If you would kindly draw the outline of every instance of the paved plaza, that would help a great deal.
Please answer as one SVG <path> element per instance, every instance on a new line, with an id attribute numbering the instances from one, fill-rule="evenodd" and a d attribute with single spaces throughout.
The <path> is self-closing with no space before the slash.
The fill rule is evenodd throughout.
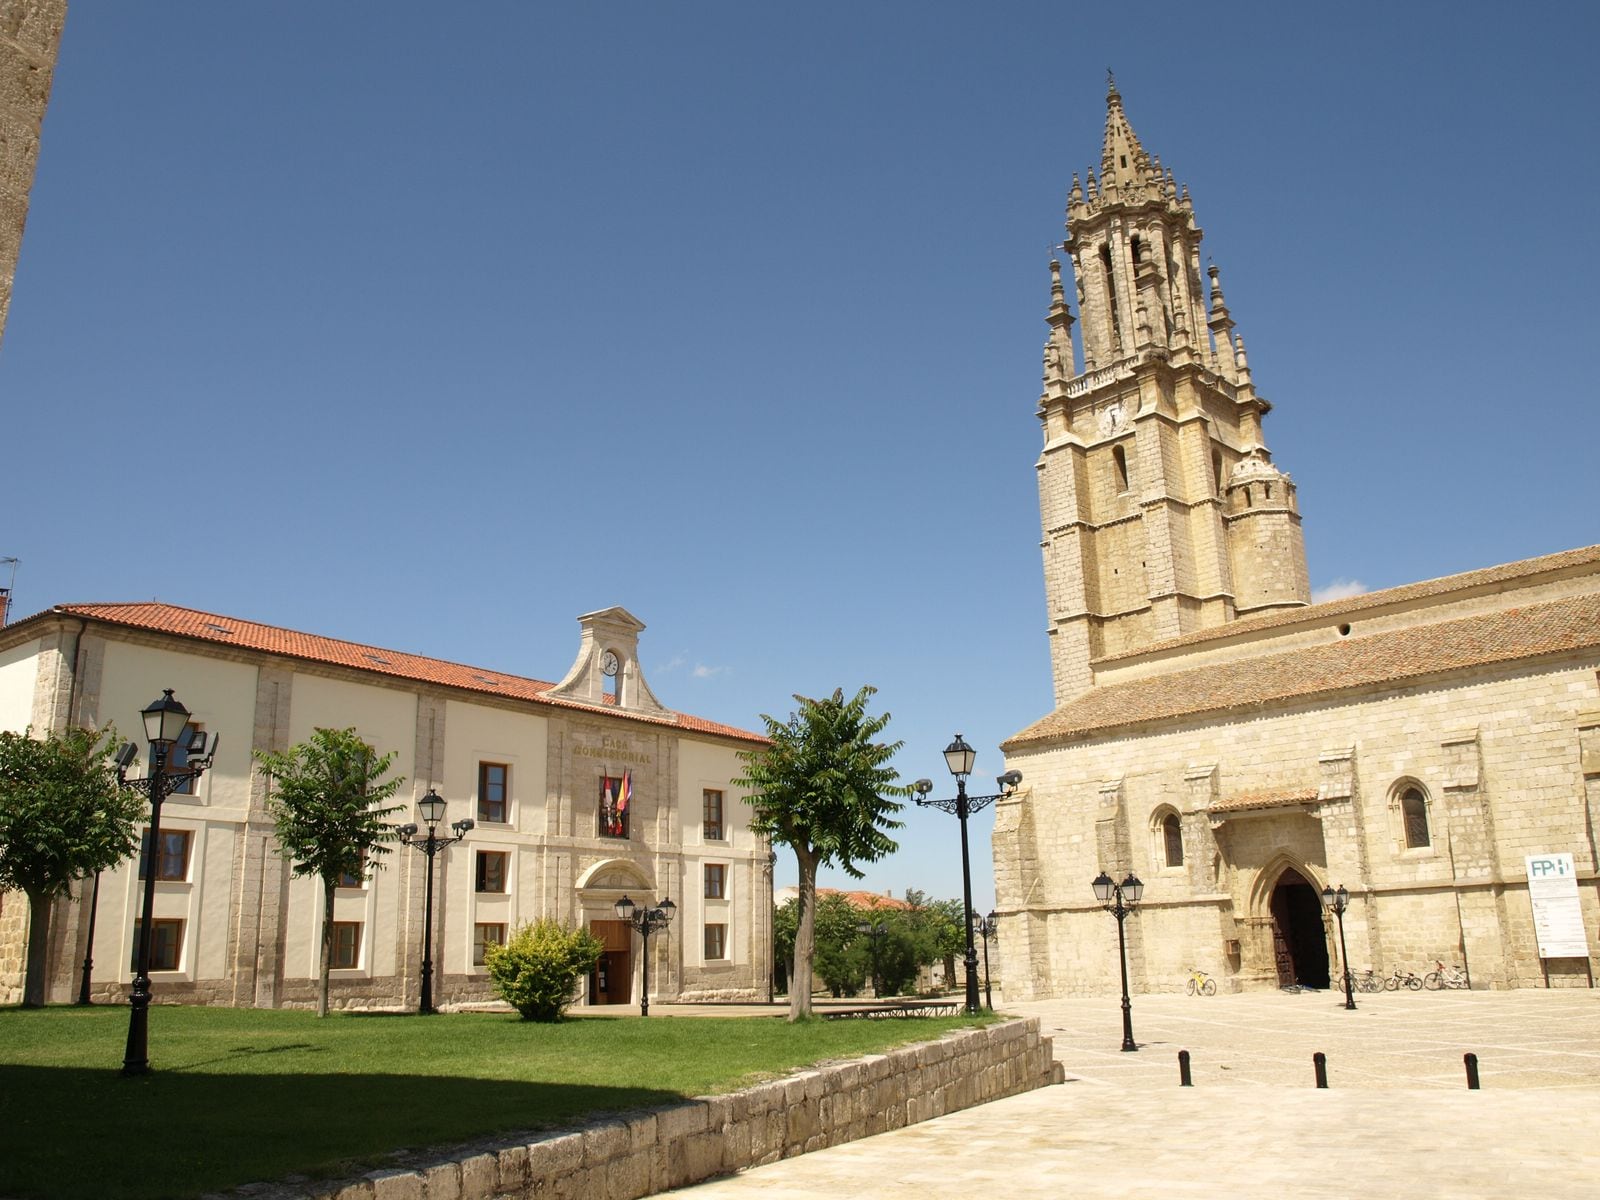
<path id="1" fill-rule="evenodd" d="M 1380 1194 L 1592 1200 L 1600 1194 L 1600 990 L 1357 994 L 1353 1013 L 1332 993 L 1135 997 L 1133 1014 L 1137 1053 L 1121 1053 L 1121 1016 L 1115 997 L 1006 1005 L 1009 1012 L 1041 1018 L 1067 1082 L 900 1130 L 667 1194 L 701 1200 L 858 1196 L 925 1200 L 930 1193 L 1030 1198 L 1179 1191 L 1200 1195 L 1330 1197 Z M 1469 1050 L 1479 1055 L 1482 1091 L 1467 1091 L 1462 1056 Z M 1312 1054 L 1326 1053 L 1330 1089 L 1315 1089 Z M 1190 1050 L 1194 1087 L 1179 1087 L 1178 1050 Z"/>

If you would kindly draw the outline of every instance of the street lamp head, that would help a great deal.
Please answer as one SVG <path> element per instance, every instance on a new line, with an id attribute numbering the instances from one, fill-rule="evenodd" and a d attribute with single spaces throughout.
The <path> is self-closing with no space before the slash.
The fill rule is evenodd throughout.
<path id="1" fill-rule="evenodd" d="M 1348 890 L 1345 886 L 1341 884 L 1336 893 L 1337 910 L 1341 913 L 1347 909 L 1349 895 Z"/>
<path id="2" fill-rule="evenodd" d="M 1103 905 L 1110 904 L 1115 888 L 1115 882 L 1102 870 L 1093 881 L 1091 885 L 1097 901 Z"/>
<path id="3" fill-rule="evenodd" d="M 676 906 L 671 900 L 669 896 L 662 901 L 656 910 L 664 924 L 669 924 L 675 915 Z"/>
<path id="4" fill-rule="evenodd" d="M 927 796 L 932 790 L 933 786 L 932 781 L 926 778 L 922 778 L 915 781 L 912 786 L 913 790 L 919 798 Z"/>
<path id="5" fill-rule="evenodd" d="M 636 906 L 629 896 L 625 895 L 614 903 L 614 910 L 618 918 L 625 922 L 632 922 Z"/>
<path id="6" fill-rule="evenodd" d="M 1321 889 L 1320 896 L 1321 902 L 1326 909 L 1334 909 L 1335 899 L 1335 895 L 1334 890 L 1331 885 L 1326 885 Z"/>
<path id="7" fill-rule="evenodd" d="M 997 777 L 997 782 L 1001 794 L 1007 796 L 1013 795 L 1019 787 L 1023 777 L 1021 771 L 1012 769 Z"/>
<path id="8" fill-rule="evenodd" d="M 1138 904 L 1142 898 L 1144 884 L 1130 871 L 1120 886 L 1124 897 L 1129 904 Z"/>
<path id="9" fill-rule="evenodd" d="M 424 822 L 431 831 L 436 828 L 444 816 L 446 809 L 446 801 L 431 787 L 429 791 L 418 803 L 418 808 Z"/>
<path id="10" fill-rule="evenodd" d="M 464 818 L 452 823 L 451 827 L 458 839 L 463 837 L 470 831 L 475 828 L 475 820 L 471 818 Z"/>
<path id="11" fill-rule="evenodd" d="M 997 912 L 991 909 L 986 918 L 991 925 L 995 925 L 997 922 Z"/>
<path id="12" fill-rule="evenodd" d="M 943 752 L 950 772 L 960 780 L 971 774 L 976 756 L 975 750 L 965 742 L 961 734 L 957 733 L 953 741 Z"/>
<path id="13" fill-rule="evenodd" d="M 162 697 L 154 701 L 141 712 L 148 742 L 155 748 L 165 751 L 177 742 L 189 720 L 190 711 L 174 698 L 173 689 L 165 689 Z"/>
<path id="14" fill-rule="evenodd" d="M 137 756 L 137 747 L 131 742 L 127 742 L 119 749 L 114 759 L 114 765 L 119 775 L 126 771 Z"/>

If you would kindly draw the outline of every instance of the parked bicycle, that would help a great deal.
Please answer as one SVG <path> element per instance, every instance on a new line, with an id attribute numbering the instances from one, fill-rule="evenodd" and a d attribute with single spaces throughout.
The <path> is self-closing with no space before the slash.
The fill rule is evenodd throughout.
<path id="1" fill-rule="evenodd" d="M 1375 973 L 1373 969 L 1369 968 L 1353 976 L 1353 982 L 1355 989 L 1364 993 L 1375 993 L 1384 990 L 1384 978 Z"/>
<path id="2" fill-rule="evenodd" d="M 1397 967 L 1391 976 L 1384 979 L 1383 986 L 1385 991 L 1395 991 L 1403 986 L 1410 990 L 1422 990 L 1424 980 L 1411 971 Z"/>
<path id="3" fill-rule="evenodd" d="M 1428 990 L 1455 989 L 1465 989 L 1470 986 L 1465 972 L 1461 967 L 1453 965 L 1447 967 L 1440 961 L 1436 960 L 1436 969 L 1424 975 L 1423 984 Z"/>
<path id="4" fill-rule="evenodd" d="M 1214 996 L 1217 990 L 1216 981 L 1205 972 L 1197 968 L 1191 968 L 1190 977 L 1186 983 L 1186 993 L 1191 996 L 1198 994 L 1205 996 Z"/>

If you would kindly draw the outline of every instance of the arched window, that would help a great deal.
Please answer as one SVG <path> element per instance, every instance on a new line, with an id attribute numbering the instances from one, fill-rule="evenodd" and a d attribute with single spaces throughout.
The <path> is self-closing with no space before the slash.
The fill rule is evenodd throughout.
<path id="1" fill-rule="evenodd" d="M 1125 492 L 1129 490 L 1130 482 L 1126 453 L 1123 445 L 1115 445 L 1113 449 L 1113 458 L 1115 467 L 1117 488 L 1118 492 Z"/>
<path id="2" fill-rule="evenodd" d="M 1400 795 L 1400 808 L 1406 848 L 1426 848 L 1431 845 L 1425 796 L 1419 788 L 1410 785 Z"/>
<path id="3" fill-rule="evenodd" d="M 1184 862 L 1184 854 L 1180 819 L 1176 813 L 1169 812 L 1162 820 L 1161 827 L 1164 848 L 1165 864 L 1169 867 L 1181 867 Z"/>
<path id="4" fill-rule="evenodd" d="M 1222 458 L 1220 450 L 1214 448 L 1212 454 L 1212 466 L 1215 485 L 1215 494 L 1219 496 L 1223 495 L 1223 469 Z"/>

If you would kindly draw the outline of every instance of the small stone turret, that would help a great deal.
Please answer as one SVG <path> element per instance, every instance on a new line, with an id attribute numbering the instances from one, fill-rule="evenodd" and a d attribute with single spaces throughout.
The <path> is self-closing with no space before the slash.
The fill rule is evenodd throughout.
<path id="1" fill-rule="evenodd" d="M 1291 478 L 1272 463 L 1264 450 L 1257 448 L 1237 463 L 1227 477 L 1225 516 L 1233 575 L 1235 615 L 1241 617 L 1268 610 L 1303 606 L 1310 602 L 1310 590 L 1295 486 Z"/>

